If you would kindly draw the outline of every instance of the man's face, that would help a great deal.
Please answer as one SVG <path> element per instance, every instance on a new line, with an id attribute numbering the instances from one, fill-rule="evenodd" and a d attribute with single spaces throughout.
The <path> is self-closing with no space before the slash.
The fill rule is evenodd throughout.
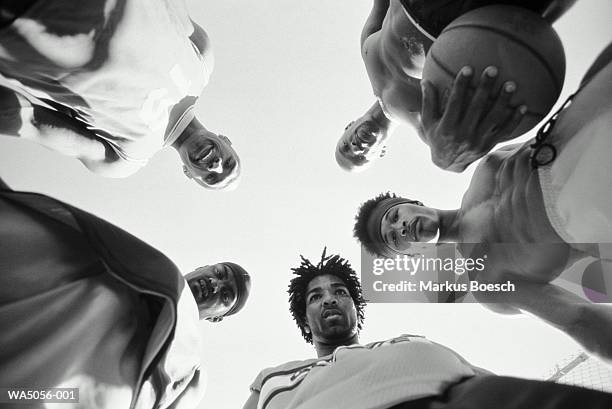
<path id="1" fill-rule="evenodd" d="M 336 159 L 340 167 L 346 170 L 351 171 L 363 170 L 374 161 L 384 155 L 384 142 L 387 135 L 387 131 L 381 127 L 378 123 L 370 119 L 362 117 L 356 121 L 350 123 L 346 128 L 336 147 Z"/>
<path id="2" fill-rule="evenodd" d="M 402 253 L 410 248 L 413 242 L 428 242 L 435 238 L 438 232 L 439 226 L 439 220 L 436 211 L 430 208 L 414 204 L 402 203 L 394 206 L 389 209 L 382 218 L 380 226 L 381 234 L 386 245 L 394 251 L 398 253 Z"/>
<path id="3" fill-rule="evenodd" d="M 311 280 L 307 287 L 306 298 L 306 323 L 311 332 L 314 341 L 330 344 L 339 343 L 357 334 L 357 314 L 353 300 L 343 280 L 333 275 L 320 275 Z"/>
<path id="4" fill-rule="evenodd" d="M 179 153 L 183 162 L 185 175 L 194 180 L 199 184 L 209 189 L 225 189 L 237 183 L 240 173 L 240 163 L 238 155 L 231 146 L 231 143 L 227 137 L 209 132 L 195 135 L 186 140 L 179 148 Z"/>
<path id="5" fill-rule="evenodd" d="M 237 287 L 235 275 L 231 268 L 223 263 L 201 267 L 186 275 L 185 278 L 198 306 L 200 319 L 207 319 L 213 321 L 218 321 L 229 311 L 236 301 L 237 293 Z"/>

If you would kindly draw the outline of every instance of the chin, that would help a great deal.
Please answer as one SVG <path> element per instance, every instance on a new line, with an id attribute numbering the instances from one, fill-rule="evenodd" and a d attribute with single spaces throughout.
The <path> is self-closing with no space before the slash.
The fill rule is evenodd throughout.
<path id="1" fill-rule="evenodd" d="M 330 328 L 326 337 L 326 338 L 336 340 L 343 340 L 352 337 L 354 333 L 354 330 L 343 325 L 339 325 L 338 327 Z"/>

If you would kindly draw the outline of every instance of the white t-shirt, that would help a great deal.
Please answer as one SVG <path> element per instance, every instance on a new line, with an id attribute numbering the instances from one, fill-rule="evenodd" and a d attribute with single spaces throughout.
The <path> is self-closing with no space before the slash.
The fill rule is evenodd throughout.
<path id="1" fill-rule="evenodd" d="M 294 361 L 261 371 L 251 386 L 251 390 L 259 392 L 258 409 L 317 409 L 329 407 L 336 409 L 382 409 L 404 402 L 440 394 L 447 387 L 464 378 L 473 376 L 482 371 L 471 365 L 460 356 L 449 349 L 419 336 L 404 335 L 390 340 L 363 345 L 342 346 L 337 348 L 333 354 L 320 358 L 301 361 Z"/>
<path id="2" fill-rule="evenodd" d="M 84 0 L 76 1 L 64 0 L 44 1 L 40 0 L 9 26 L 0 29 L 0 84 L 17 91 L 31 101 L 40 100 L 40 105 L 48 108 L 48 101 L 83 124 L 114 149 L 121 159 L 143 164 L 157 151 L 175 140 L 193 118 L 193 106 L 206 84 L 210 74 L 203 57 L 206 45 L 197 34 L 204 31 L 191 21 L 183 0 Z"/>

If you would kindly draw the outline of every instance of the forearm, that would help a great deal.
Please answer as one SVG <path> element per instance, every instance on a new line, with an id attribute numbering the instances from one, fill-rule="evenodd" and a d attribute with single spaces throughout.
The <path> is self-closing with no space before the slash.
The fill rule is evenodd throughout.
<path id="1" fill-rule="evenodd" d="M 543 15 L 545 20 L 552 24 L 566 12 L 570 8 L 576 3 L 576 0 L 556 0 L 546 9 Z"/>
<path id="2" fill-rule="evenodd" d="M 578 342 L 589 352 L 596 355 L 612 364 L 612 306 L 605 304 L 594 304 L 577 296 L 558 286 L 546 283 L 534 283 L 515 280 L 516 291 L 509 295 L 508 302 L 512 305 L 532 314 L 561 330 Z"/>

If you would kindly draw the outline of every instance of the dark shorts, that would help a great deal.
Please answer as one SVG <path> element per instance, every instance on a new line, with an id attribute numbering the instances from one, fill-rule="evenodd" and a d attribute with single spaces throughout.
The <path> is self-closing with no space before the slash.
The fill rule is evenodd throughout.
<path id="1" fill-rule="evenodd" d="M 579 387 L 560 384 L 552 382 L 530 380 L 498 376 L 480 376 L 463 381 L 447 389 L 444 395 L 433 398 L 427 398 L 403 403 L 388 409 L 579 409 L 612 409 L 612 394 L 602 392 Z"/>
<path id="2" fill-rule="evenodd" d="M 415 19 L 417 23 L 433 36 L 437 37 L 446 26 L 452 21 L 461 15 L 467 12 L 477 8 L 495 4 L 504 4 L 522 7 L 533 11 L 541 15 L 555 0 L 401 0 L 402 4 L 408 13 Z"/>

